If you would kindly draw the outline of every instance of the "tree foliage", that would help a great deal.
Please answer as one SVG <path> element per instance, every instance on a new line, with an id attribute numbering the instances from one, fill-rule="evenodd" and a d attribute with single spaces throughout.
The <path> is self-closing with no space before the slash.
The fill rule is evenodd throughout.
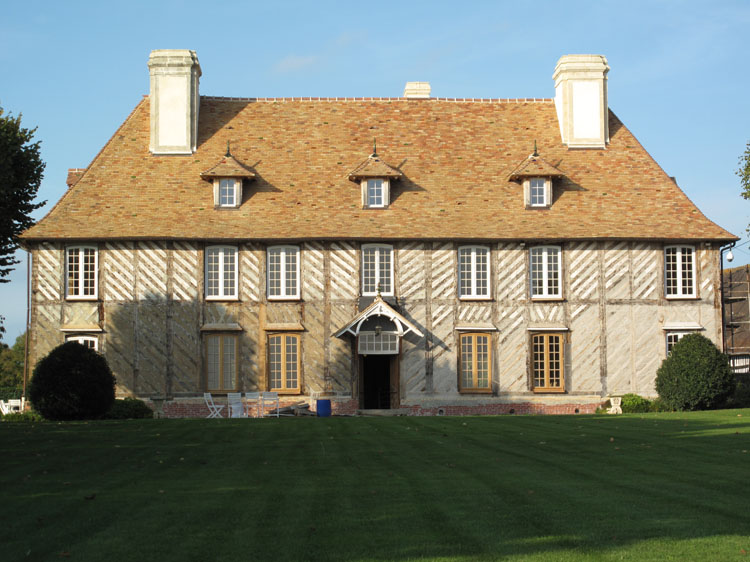
<path id="1" fill-rule="evenodd" d="M 739 167 L 736 173 L 739 176 L 742 189 L 741 194 L 743 198 L 750 199 L 750 142 L 748 142 L 746 146 L 745 151 L 739 159 Z"/>
<path id="2" fill-rule="evenodd" d="M 13 256 L 18 246 L 16 236 L 33 224 L 30 214 L 45 203 L 33 203 L 42 180 L 45 165 L 40 157 L 40 142 L 31 142 L 36 129 L 26 129 L 21 126 L 21 116 L 6 115 L 0 106 L 0 282 L 8 282 L 6 278 L 18 261 Z"/>
<path id="3" fill-rule="evenodd" d="M 0 387 L 13 388 L 20 388 L 23 384 L 23 378 L 25 347 L 25 334 L 21 334 L 16 340 L 12 348 L 5 344 L 0 344 Z"/>
<path id="4" fill-rule="evenodd" d="M 657 372 L 656 389 L 660 398 L 669 409 L 681 411 L 686 410 L 698 410 L 715 408 L 722 405 L 735 389 L 735 379 L 730 367 L 728 357 L 723 353 L 706 337 L 697 333 L 686 335 L 674 345 L 670 354 L 662 363 Z"/>
<path id="5" fill-rule="evenodd" d="M 91 349 L 76 342 L 67 342 L 55 348 L 36 365 L 30 384 L 28 395 L 34 409 L 46 419 L 55 420 L 96 419 L 101 417 L 111 408 L 115 398 L 115 378 L 104 356 Z"/>

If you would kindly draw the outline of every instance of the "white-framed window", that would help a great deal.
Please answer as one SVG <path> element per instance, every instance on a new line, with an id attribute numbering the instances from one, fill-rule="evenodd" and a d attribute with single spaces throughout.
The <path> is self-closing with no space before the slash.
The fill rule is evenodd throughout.
<path id="1" fill-rule="evenodd" d="M 546 183 L 544 179 L 540 178 L 532 178 L 529 180 L 530 184 L 530 202 L 531 206 L 547 206 L 546 193 Z"/>
<path id="2" fill-rule="evenodd" d="M 665 336 L 666 342 L 666 356 L 669 356 L 674 346 L 679 341 L 686 335 L 695 332 L 689 331 L 667 331 Z"/>
<path id="3" fill-rule="evenodd" d="M 389 355 L 398 354 L 399 350 L 399 337 L 397 333 L 391 332 L 367 332 L 361 331 L 358 337 L 358 353 L 362 355 Z"/>
<path id="4" fill-rule="evenodd" d="M 482 246 L 464 246 L 458 248 L 458 286 L 459 298 L 475 299 L 485 299 L 490 297 L 489 272 L 489 260 L 490 252 L 488 247 Z"/>
<path id="5" fill-rule="evenodd" d="M 97 298 L 98 292 L 98 254 L 96 246 L 71 246 L 66 248 L 66 299 L 80 299 L 93 300 Z"/>
<path id="6" fill-rule="evenodd" d="M 234 391 L 237 387 L 238 358 L 238 336 L 234 334 L 209 334 L 204 336 L 206 348 L 206 390 L 216 392 Z"/>
<path id="7" fill-rule="evenodd" d="M 695 254 L 694 247 L 690 246 L 677 246 L 666 246 L 664 252 L 665 274 L 664 272 L 665 286 L 665 296 L 668 298 L 688 298 L 696 296 L 695 287 Z"/>
<path id="8" fill-rule="evenodd" d="M 533 299 L 557 299 L 562 297 L 561 268 L 561 250 L 560 246 L 538 246 L 530 249 L 530 294 Z"/>
<path id="9" fill-rule="evenodd" d="M 268 386 L 271 391 L 290 394 L 299 393 L 301 389 L 300 381 L 301 359 L 300 347 L 302 338 L 297 334 L 274 334 L 268 336 Z"/>
<path id="10" fill-rule="evenodd" d="M 389 203 L 389 180 L 382 178 L 370 178 L 362 180 L 363 206 L 367 208 L 380 208 L 387 207 Z"/>
<path id="11" fill-rule="evenodd" d="M 65 339 L 66 343 L 72 341 L 84 346 L 95 351 L 98 351 L 99 345 L 99 341 L 97 336 L 72 334 L 70 335 L 66 335 Z"/>
<path id="12" fill-rule="evenodd" d="M 238 270 L 238 263 L 237 248 L 233 246 L 210 246 L 205 249 L 205 294 L 207 300 L 233 300 L 237 298 Z"/>
<path id="13" fill-rule="evenodd" d="M 392 246 L 384 245 L 367 244 L 362 246 L 361 254 L 362 256 L 362 296 L 373 296 L 379 293 L 389 296 L 394 294 L 393 289 L 393 251 Z"/>
<path id="14" fill-rule="evenodd" d="M 552 196 L 552 182 L 550 178 L 534 177 L 524 180 L 525 202 L 528 207 L 541 208 L 550 207 Z"/>
<path id="15" fill-rule="evenodd" d="M 300 299 L 300 271 L 299 248 L 295 246 L 272 246 L 267 249 L 267 294 L 269 299 Z"/>
<path id="16" fill-rule="evenodd" d="M 218 205 L 221 207 L 237 207 L 239 196 L 237 187 L 238 181 L 233 178 L 223 178 L 218 180 Z"/>

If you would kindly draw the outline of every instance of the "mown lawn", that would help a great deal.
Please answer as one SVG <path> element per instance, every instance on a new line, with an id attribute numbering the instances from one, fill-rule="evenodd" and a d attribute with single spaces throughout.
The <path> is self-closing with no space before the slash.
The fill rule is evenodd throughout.
<path id="1" fill-rule="evenodd" d="M 142 561 L 337 560 L 750 560 L 750 409 L 701 413 L 606 416 L 520 416 L 436 418 L 301 418 L 250 420 L 158 420 L 75 423 L 0 423 L 0 560 Z"/>

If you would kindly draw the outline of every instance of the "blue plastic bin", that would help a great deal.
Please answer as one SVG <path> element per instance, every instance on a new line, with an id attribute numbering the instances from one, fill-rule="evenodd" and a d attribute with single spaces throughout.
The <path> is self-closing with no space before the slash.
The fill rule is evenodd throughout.
<path id="1" fill-rule="evenodd" d="M 331 401 L 328 399 L 318 399 L 316 402 L 316 409 L 318 417 L 331 417 Z"/>

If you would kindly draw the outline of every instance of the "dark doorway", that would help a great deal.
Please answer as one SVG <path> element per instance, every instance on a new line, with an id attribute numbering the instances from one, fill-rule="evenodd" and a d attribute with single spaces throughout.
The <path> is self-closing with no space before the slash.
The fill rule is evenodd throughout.
<path id="1" fill-rule="evenodd" d="M 362 390 L 363 388 L 361 408 L 365 409 L 390 409 L 392 400 L 391 393 L 391 363 L 392 355 L 370 355 L 362 357 Z"/>

